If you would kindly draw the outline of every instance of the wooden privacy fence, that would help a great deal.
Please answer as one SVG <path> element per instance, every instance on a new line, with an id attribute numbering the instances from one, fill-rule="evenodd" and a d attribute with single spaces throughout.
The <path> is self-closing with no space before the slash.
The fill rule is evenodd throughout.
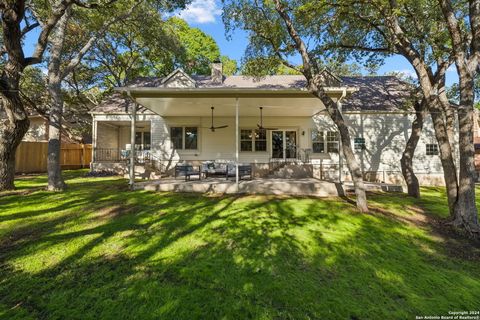
<path id="1" fill-rule="evenodd" d="M 48 142 L 22 142 L 17 149 L 16 156 L 16 173 L 24 173 L 47 172 L 47 158 Z M 62 144 L 61 147 L 61 157 L 60 157 L 62 169 L 76 169 L 89 167 L 89 165 L 92 160 L 92 146 L 83 144 Z"/>

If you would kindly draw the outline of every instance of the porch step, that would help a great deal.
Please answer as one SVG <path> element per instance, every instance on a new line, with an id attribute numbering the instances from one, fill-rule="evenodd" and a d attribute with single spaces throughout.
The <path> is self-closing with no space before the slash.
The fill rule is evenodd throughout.
<path id="1" fill-rule="evenodd" d="M 268 178 L 273 178 L 273 179 L 277 178 L 284 179 L 300 179 L 313 178 L 313 165 L 309 164 L 284 164 L 284 165 L 273 171 L 268 175 Z"/>
<path id="2" fill-rule="evenodd" d="M 137 179 L 154 180 L 160 179 L 162 178 L 162 174 L 157 170 L 149 165 L 145 165 L 145 164 L 141 165 L 137 164 L 136 166 L 135 164 L 135 176 Z M 129 173 L 127 168 L 124 174 L 124 178 L 129 178 Z"/>
<path id="3" fill-rule="evenodd" d="M 400 193 L 405 192 L 405 188 L 401 185 L 396 185 L 381 183 L 373 183 L 365 182 L 365 187 L 367 191 L 374 192 L 396 192 Z M 345 192 L 354 192 L 354 188 L 353 183 L 349 182 L 345 182 L 344 185 Z"/>

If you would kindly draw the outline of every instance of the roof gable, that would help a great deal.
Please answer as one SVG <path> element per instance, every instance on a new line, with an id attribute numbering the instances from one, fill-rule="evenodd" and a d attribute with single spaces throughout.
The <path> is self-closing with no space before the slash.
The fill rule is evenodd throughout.
<path id="1" fill-rule="evenodd" d="M 161 83 L 162 86 L 168 88 L 192 88 L 196 87 L 196 81 L 191 78 L 184 70 L 179 68 L 175 70 L 163 79 Z"/>

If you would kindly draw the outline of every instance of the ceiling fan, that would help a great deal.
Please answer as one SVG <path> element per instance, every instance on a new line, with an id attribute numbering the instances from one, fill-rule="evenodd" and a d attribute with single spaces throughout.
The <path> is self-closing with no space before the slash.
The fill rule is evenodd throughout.
<path id="1" fill-rule="evenodd" d="M 278 128 L 269 128 L 263 127 L 263 107 L 259 107 L 260 111 L 260 124 L 257 124 L 257 127 L 261 130 L 278 130 Z"/>
<path id="2" fill-rule="evenodd" d="M 211 110 L 211 127 L 205 128 L 211 130 L 211 132 L 215 132 L 216 129 L 221 129 L 229 127 L 227 126 L 229 125 L 215 126 L 214 125 L 214 108 L 212 105 Z"/>

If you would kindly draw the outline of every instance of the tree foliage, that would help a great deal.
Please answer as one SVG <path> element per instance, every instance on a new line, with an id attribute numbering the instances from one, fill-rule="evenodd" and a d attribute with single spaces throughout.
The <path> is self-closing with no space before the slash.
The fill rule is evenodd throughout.
<path id="1" fill-rule="evenodd" d="M 368 211 L 365 189 L 361 169 L 355 157 L 351 144 L 350 133 L 337 102 L 332 99 L 325 90 L 323 82 L 324 77 L 322 73 L 328 61 L 318 48 L 318 25 L 311 21 L 303 10 L 302 1 L 263 0 L 265 1 L 249 0 L 228 1 L 224 0 L 224 19 L 228 33 L 237 27 L 247 31 L 249 40 L 244 59 L 244 69 L 246 73 L 261 76 L 275 73 L 281 64 L 302 74 L 307 80 L 307 89 L 323 103 L 329 116 L 338 129 L 343 153 L 355 188 L 357 208 L 363 212 Z M 292 61 L 299 56 L 302 62 L 301 67 L 296 66 Z M 312 5 L 318 5 L 318 1 L 312 1 Z M 346 60 L 338 60 L 343 63 Z"/>
<path id="2" fill-rule="evenodd" d="M 237 61 L 228 57 L 229 56 L 222 55 L 220 59 L 223 65 L 223 74 L 228 76 L 236 74 L 238 70 Z"/>

